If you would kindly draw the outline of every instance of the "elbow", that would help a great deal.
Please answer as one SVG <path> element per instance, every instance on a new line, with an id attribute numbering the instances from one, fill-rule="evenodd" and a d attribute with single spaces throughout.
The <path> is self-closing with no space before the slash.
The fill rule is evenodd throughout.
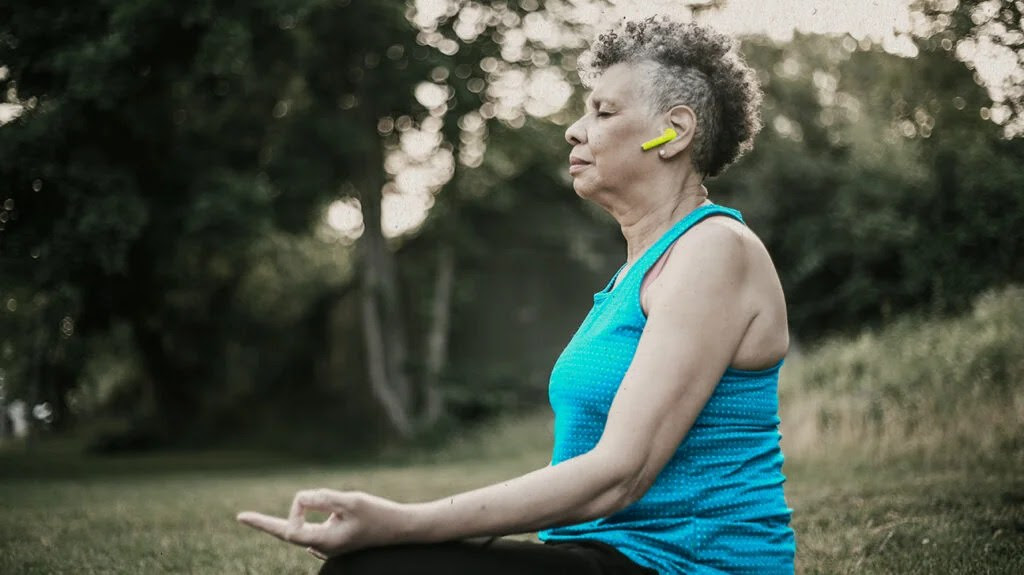
<path id="1" fill-rule="evenodd" d="M 609 452 L 604 453 L 596 449 L 592 453 L 597 456 L 597 464 L 606 474 L 605 489 L 595 501 L 601 509 L 595 509 L 598 517 L 602 517 L 614 514 L 626 508 L 640 500 L 652 485 L 654 477 L 649 471 L 644 458 L 631 456 L 620 453 Z"/>
<path id="2" fill-rule="evenodd" d="M 653 476 L 649 477 L 646 471 L 646 466 L 641 466 L 624 475 L 617 490 L 618 496 L 612 513 L 620 511 L 632 505 L 641 499 L 647 492 L 653 484 Z"/>

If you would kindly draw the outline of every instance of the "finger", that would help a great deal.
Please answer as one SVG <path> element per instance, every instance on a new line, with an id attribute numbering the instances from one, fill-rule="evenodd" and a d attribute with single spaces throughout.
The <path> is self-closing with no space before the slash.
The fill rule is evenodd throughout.
<path id="1" fill-rule="evenodd" d="M 271 516 L 256 512 L 242 512 L 237 515 L 237 520 L 241 523 L 251 527 L 265 532 L 287 541 L 289 533 L 292 528 L 289 522 L 282 518 Z"/>
<path id="2" fill-rule="evenodd" d="M 334 512 L 336 507 L 335 503 L 336 493 L 326 489 L 318 489 L 299 491 L 294 497 L 289 514 L 289 521 L 293 526 L 297 528 L 304 524 L 304 517 L 307 510 L 312 510 L 330 512 Z"/>
<path id="3" fill-rule="evenodd" d="M 325 562 L 328 558 L 328 556 L 312 547 L 307 547 L 306 550 L 312 555 L 318 559 Z"/>
<path id="4" fill-rule="evenodd" d="M 293 526 L 289 520 L 256 512 L 243 512 L 238 515 L 239 522 L 274 536 L 284 541 L 303 546 L 321 546 L 324 542 L 324 531 L 323 524 L 303 524 L 297 528 Z"/>

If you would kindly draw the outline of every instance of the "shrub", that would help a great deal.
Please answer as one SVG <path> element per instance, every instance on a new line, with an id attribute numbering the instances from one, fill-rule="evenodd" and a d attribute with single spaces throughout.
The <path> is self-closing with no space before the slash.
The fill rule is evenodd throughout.
<path id="1" fill-rule="evenodd" d="M 967 314 L 949 319 L 903 318 L 881 329 L 866 331 L 857 337 L 832 339 L 804 354 L 792 357 L 784 369 L 780 389 L 783 444 L 788 456 L 799 458 L 814 455 L 858 456 L 873 460 L 915 455 L 929 461 L 974 460 L 978 457 L 1021 457 L 1024 453 L 1024 305 L 1024 287 L 1011 287 L 981 295 Z"/>

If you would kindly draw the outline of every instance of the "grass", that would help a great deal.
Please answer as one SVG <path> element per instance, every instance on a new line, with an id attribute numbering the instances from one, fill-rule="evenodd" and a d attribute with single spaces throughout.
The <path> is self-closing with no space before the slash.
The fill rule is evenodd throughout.
<path id="1" fill-rule="evenodd" d="M 797 572 L 811 574 L 861 573 L 872 574 L 1024 574 L 1024 478 L 1021 467 L 995 463 L 985 466 L 922 469 L 912 467 L 799 465 L 789 470 L 788 501 L 794 509 L 793 525 L 798 541 Z"/>
<path id="2" fill-rule="evenodd" d="M 73 473 L 56 473 L 67 460 L 52 452 L 36 456 L 34 466 L 21 475 L 5 474 L 0 480 L 0 573 L 313 573 L 319 563 L 304 552 L 236 525 L 232 517 L 240 509 L 284 513 L 295 490 L 319 486 L 361 489 L 403 500 L 428 499 L 496 481 L 545 465 L 549 456 L 537 429 L 547 428 L 544 415 L 500 423 L 497 428 L 444 453 L 445 461 L 346 468 L 257 460 L 244 454 L 218 466 L 208 454 L 172 456 L 154 470 L 155 458 L 92 459 L 70 454 Z M 786 465 L 788 502 L 794 509 L 794 527 L 798 535 L 798 572 L 809 574 L 858 573 L 907 573 L 1024 574 L 1024 469 L 1013 459 L 996 459 L 959 466 L 930 466 L 922 463 L 877 465 L 853 460 L 843 463 L 791 459 Z M 520 442 L 512 456 L 486 455 L 493 447 L 492 437 L 534 437 L 533 443 Z M 25 460 L 25 454 L 5 452 L 0 463 L 7 470 Z"/>
<path id="3" fill-rule="evenodd" d="M 274 541 L 236 524 L 233 515 L 244 508 L 284 514 L 295 490 L 311 487 L 357 488 L 405 500 L 431 498 L 481 485 L 533 469 L 538 461 L 525 458 L 403 466 L 368 466 L 356 469 L 295 465 L 288 468 L 254 465 L 235 471 L 221 465 L 213 471 L 199 470 L 209 462 L 205 455 L 190 463 L 181 454 L 175 459 L 188 469 L 149 471 L 142 460 L 133 474 L 129 469 L 133 462 L 115 461 L 111 472 L 103 460 L 92 461 L 93 471 L 86 474 L 80 463 L 74 475 L 51 479 L 36 476 L 0 478 L 0 573 L 308 573 L 315 570 L 317 561 L 298 549 Z M 3 465 L 17 465 L 20 455 L 8 455 L 1 459 Z M 34 472 L 43 471 L 38 460 Z"/>
<path id="4" fill-rule="evenodd" d="M 1024 291 L 1012 289 L 980 298 L 971 315 L 943 320 L 903 320 L 882 330 L 824 344 L 787 362 L 780 391 L 787 481 L 786 489 L 798 541 L 797 572 L 808 574 L 1024 574 L 1024 329 Z M 550 426 L 546 412 L 529 417 L 504 420 L 433 453 L 417 453 L 400 460 L 388 453 L 383 463 L 335 466 L 243 453 L 211 453 L 99 458 L 85 456 L 71 444 L 48 443 L 0 452 L 0 573 L 311 573 L 319 563 L 302 551 L 236 525 L 232 517 L 242 508 L 284 513 L 295 490 L 319 486 L 360 489 L 402 500 L 430 499 L 507 478 L 547 464 Z"/>

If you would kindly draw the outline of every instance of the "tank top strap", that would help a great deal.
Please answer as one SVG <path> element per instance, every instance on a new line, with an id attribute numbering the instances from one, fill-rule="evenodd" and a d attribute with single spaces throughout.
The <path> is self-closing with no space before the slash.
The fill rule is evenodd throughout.
<path id="1" fill-rule="evenodd" d="M 709 217 L 719 215 L 732 217 L 741 223 L 745 223 L 740 212 L 734 209 L 714 204 L 710 204 L 693 210 L 671 228 L 645 252 L 633 267 L 637 270 L 634 274 L 632 269 L 627 272 L 635 281 L 641 281 L 647 274 L 649 270 L 668 249 L 673 243 L 694 226 Z"/>

